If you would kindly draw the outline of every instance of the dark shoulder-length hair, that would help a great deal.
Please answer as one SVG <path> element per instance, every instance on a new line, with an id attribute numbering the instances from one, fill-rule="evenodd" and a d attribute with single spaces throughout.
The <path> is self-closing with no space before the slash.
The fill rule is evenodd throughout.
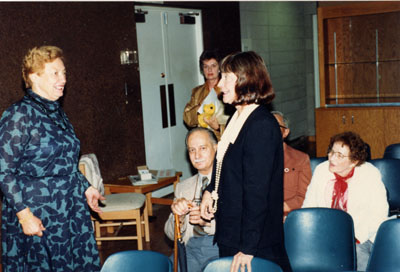
<path id="1" fill-rule="evenodd" d="M 233 72 L 237 77 L 237 83 L 235 88 L 237 99 L 233 104 L 235 105 L 256 104 L 269 104 L 274 99 L 275 95 L 267 68 L 262 58 L 256 53 L 252 51 L 246 52 L 239 52 L 228 55 L 222 61 L 220 69 L 222 73 L 226 73 Z"/>
<path id="2" fill-rule="evenodd" d="M 361 138 L 358 134 L 350 131 L 348 131 L 338 134 L 337 134 L 331 137 L 330 142 L 328 149 L 328 154 L 332 149 L 333 145 L 336 143 L 341 143 L 346 146 L 349 147 L 350 152 L 349 157 L 352 162 L 358 161 L 357 166 L 361 165 L 362 164 L 367 160 L 368 154 L 367 149 L 367 145 Z"/>
<path id="3" fill-rule="evenodd" d="M 203 62 L 208 60 L 215 59 L 219 66 L 219 63 L 221 59 L 219 55 L 218 50 L 204 50 L 200 56 L 199 59 L 199 66 L 201 74 L 204 76 L 204 72 L 203 69 L 204 64 Z"/>

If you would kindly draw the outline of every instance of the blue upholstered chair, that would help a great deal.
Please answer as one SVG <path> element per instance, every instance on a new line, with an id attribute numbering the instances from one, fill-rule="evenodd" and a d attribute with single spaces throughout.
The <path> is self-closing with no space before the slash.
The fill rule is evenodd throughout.
<path id="1" fill-rule="evenodd" d="M 369 161 L 380 170 L 382 176 L 382 180 L 387 190 L 388 197 L 389 209 L 390 210 L 389 215 L 400 214 L 400 159 L 389 159 L 385 158 L 383 159 L 376 159 Z"/>
<path id="2" fill-rule="evenodd" d="M 251 266 L 252 272 L 266 272 L 264 271 L 273 272 L 282 272 L 282 270 L 279 265 L 276 264 L 270 261 L 260 258 L 255 257 L 252 259 Z M 233 257 L 223 257 L 225 258 L 220 258 L 212 261 L 207 265 L 203 272 L 229 272 Z M 247 267 L 246 270 L 247 272 Z"/>
<path id="3" fill-rule="evenodd" d="M 310 160 L 310 164 L 312 172 L 313 174 L 314 172 L 314 171 L 317 165 L 327 160 L 327 157 L 311 157 Z"/>
<path id="4" fill-rule="evenodd" d="M 356 269 L 356 259 L 355 242 L 353 221 L 350 215 L 343 211 L 334 209 L 324 208 L 304 208 L 290 212 L 287 217 L 284 224 L 285 242 L 286 249 L 293 272 L 349 271 Z"/>
<path id="5" fill-rule="evenodd" d="M 396 272 L 400 271 L 400 219 L 392 219 L 387 221 L 383 222 L 378 230 L 377 234 L 367 268 L 367 272 Z"/>
<path id="6" fill-rule="evenodd" d="M 167 256 L 157 252 L 151 251 L 142 251 L 131 250 L 127 251 L 123 251 L 115 253 L 109 256 L 106 260 L 100 272 L 130 272 L 135 271 L 158 272 L 172 272 L 172 263 Z"/>
<path id="7" fill-rule="evenodd" d="M 383 158 L 389 158 L 396 159 L 400 159 L 400 143 L 395 143 L 397 144 L 392 144 L 387 146 L 385 149 Z"/>

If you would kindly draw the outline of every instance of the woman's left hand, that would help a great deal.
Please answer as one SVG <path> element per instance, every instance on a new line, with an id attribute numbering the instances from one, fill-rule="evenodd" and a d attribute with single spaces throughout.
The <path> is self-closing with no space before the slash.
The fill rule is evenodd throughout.
<path id="1" fill-rule="evenodd" d="M 206 191 L 203 193 L 202 200 L 202 201 L 200 205 L 200 213 L 201 217 L 205 219 L 210 220 L 213 218 L 214 218 L 213 207 L 213 200 L 210 192 Z"/>
<path id="2" fill-rule="evenodd" d="M 85 192 L 86 199 L 89 206 L 92 210 L 98 213 L 100 213 L 102 212 L 98 205 L 99 200 L 105 200 L 106 198 L 100 194 L 100 192 L 96 189 L 94 187 L 90 186 Z"/>
<path id="3" fill-rule="evenodd" d="M 211 223 L 207 222 L 203 220 L 202 220 L 200 212 L 200 207 L 195 205 L 194 204 L 190 211 L 189 216 L 189 222 L 193 225 L 207 226 L 211 226 Z"/>
<path id="4" fill-rule="evenodd" d="M 247 267 L 247 271 L 250 272 L 251 272 L 251 262 L 254 256 L 252 255 L 248 255 L 241 252 L 238 252 L 234 257 L 231 265 L 230 272 L 245 272 L 246 265 Z"/>

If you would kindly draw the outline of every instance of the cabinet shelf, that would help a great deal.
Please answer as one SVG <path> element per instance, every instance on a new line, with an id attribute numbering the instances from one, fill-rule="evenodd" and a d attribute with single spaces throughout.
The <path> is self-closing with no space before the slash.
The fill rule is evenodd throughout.
<path id="1" fill-rule="evenodd" d="M 328 96 L 327 99 L 329 100 L 333 100 L 337 98 L 340 99 L 361 99 L 359 98 L 366 99 L 377 99 L 377 97 L 375 96 L 368 96 L 364 94 L 358 94 L 360 95 L 354 94 L 344 94 L 342 95 L 332 96 Z M 393 94 L 388 95 L 382 94 L 381 94 L 379 98 L 392 99 L 399 99 L 400 97 L 400 90 L 399 93 L 393 95 Z"/>
<path id="2" fill-rule="evenodd" d="M 376 64 L 377 62 L 380 63 L 395 63 L 400 62 L 400 59 L 395 59 L 391 60 L 387 60 L 371 61 L 364 61 L 346 62 L 336 62 L 338 63 L 330 62 L 329 62 L 324 65 L 331 66 L 332 66 L 336 64 L 339 65 L 346 65 L 363 64 Z"/>

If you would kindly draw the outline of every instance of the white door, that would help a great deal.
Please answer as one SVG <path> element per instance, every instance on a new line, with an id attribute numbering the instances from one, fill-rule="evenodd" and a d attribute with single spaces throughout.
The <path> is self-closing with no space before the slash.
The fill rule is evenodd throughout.
<path id="1" fill-rule="evenodd" d="M 147 12 L 144 23 L 136 23 L 137 31 L 140 76 L 146 156 L 146 162 L 150 169 L 160 169 L 173 168 L 184 173 L 182 178 L 186 178 L 191 175 L 189 162 L 186 155 L 185 138 L 187 130 L 183 123 L 183 113 L 184 107 L 190 98 L 192 88 L 202 83 L 203 79 L 199 72 L 198 59 L 203 49 L 202 42 L 201 15 L 195 17 L 195 24 L 181 24 L 179 14 L 193 12 L 201 14 L 199 10 L 191 10 L 185 9 L 141 6 L 140 9 Z"/>

